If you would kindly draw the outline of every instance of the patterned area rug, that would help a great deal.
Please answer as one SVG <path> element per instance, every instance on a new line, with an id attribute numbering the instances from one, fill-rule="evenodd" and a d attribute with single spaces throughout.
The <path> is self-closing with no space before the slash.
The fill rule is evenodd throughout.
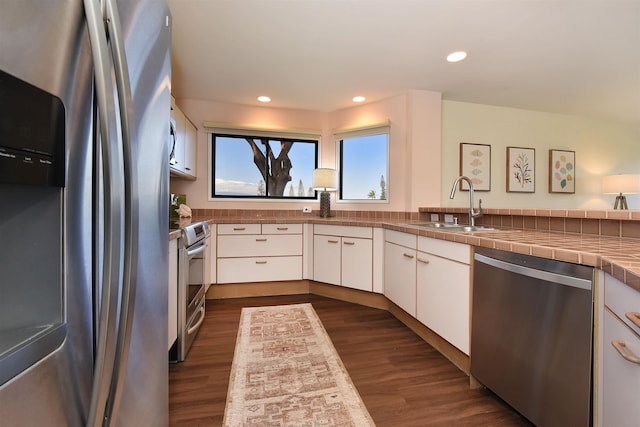
<path id="1" fill-rule="evenodd" d="M 335 349 L 311 304 L 306 304 L 243 308 L 241 317 L 230 380 L 223 426 L 232 427 L 246 426 L 329 427 L 363 427 L 375 425 L 345 369 Z"/>

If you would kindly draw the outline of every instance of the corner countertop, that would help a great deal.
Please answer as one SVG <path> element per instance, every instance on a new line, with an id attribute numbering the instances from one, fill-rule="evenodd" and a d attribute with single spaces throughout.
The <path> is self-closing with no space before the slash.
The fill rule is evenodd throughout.
<path id="1" fill-rule="evenodd" d="M 502 227 L 492 230 L 470 232 L 443 230 L 420 227 L 416 224 L 426 222 L 401 219 L 396 220 L 368 218 L 336 218 L 269 216 L 258 217 L 232 216 L 224 217 L 197 217 L 181 220 L 181 225 L 201 221 L 207 221 L 213 224 L 256 223 L 297 223 L 376 227 L 387 229 L 433 238 L 483 247 L 499 249 L 562 261 L 581 264 L 599 268 L 640 292 L 640 239 L 611 237 L 599 235 L 516 229 Z M 180 230 L 172 230 L 169 235 L 170 240 L 180 236 Z"/>

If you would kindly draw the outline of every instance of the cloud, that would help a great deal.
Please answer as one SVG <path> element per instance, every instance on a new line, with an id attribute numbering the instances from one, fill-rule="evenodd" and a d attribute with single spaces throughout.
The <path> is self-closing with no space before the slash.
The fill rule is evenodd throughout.
<path id="1" fill-rule="evenodd" d="M 215 179 L 216 194 L 226 194 L 249 195 L 257 195 L 258 191 L 258 184 L 243 181 L 239 181 L 220 179 Z"/>

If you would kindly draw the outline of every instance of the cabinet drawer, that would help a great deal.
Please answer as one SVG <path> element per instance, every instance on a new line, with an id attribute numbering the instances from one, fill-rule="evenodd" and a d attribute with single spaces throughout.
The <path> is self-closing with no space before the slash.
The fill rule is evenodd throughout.
<path id="1" fill-rule="evenodd" d="M 262 234 L 302 234 L 302 224 L 262 224 Z"/>
<path id="2" fill-rule="evenodd" d="M 230 258 L 218 259 L 218 283 L 262 282 L 267 281 L 292 280 L 302 280 L 302 256 L 292 256 L 290 257 L 261 257 L 239 258 Z"/>
<path id="3" fill-rule="evenodd" d="M 605 305 L 608 307 L 634 331 L 640 335 L 640 325 L 633 322 L 629 317 L 633 317 L 638 322 L 640 321 L 637 316 L 640 316 L 640 293 L 612 276 L 606 274 L 605 283 Z"/>
<path id="4" fill-rule="evenodd" d="M 419 236 L 418 239 L 418 250 L 424 252 L 445 258 L 453 260 L 466 264 L 470 264 L 471 256 L 470 246 L 465 244 L 442 240 Z"/>
<path id="5" fill-rule="evenodd" d="M 417 236 L 412 234 L 399 232 L 391 230 L 385 230 L 385 241 L 414 249 L 416 249 L 417 245 Z"/>
<path id="6" fill-rule="evenodd" d="M 275 256 L 279 256 L 302 255 L 302 235 L 239 235 L 235 236 L 227 235 L 218 236 L 218 257 L 222 258 L 229 257 Z"/>
<path id="7" fill-rule="evenodd" d="M 261 224 L 218 224 L 218 234 L 226 234 L 230 235 L 239 234 L 261 234 Z"/>
<path id="8" fill-rule="evenodd" d="M 361 238 L 373 238 L 373 231 L 371 227 L 344 226 L 326 225 L 322 224 L 314 225 L 314 234 L 328 235 L 341 236 Z"/>

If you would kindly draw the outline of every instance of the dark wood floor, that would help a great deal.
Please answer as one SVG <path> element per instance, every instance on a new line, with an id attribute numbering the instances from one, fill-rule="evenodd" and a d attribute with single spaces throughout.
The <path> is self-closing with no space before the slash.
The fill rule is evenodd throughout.
<path id="1" fill-rule="evenodd" d="M 206 319 L 185 362 L 170 365 L 169 378 L 170 426 L 221 426 L 225 407 L 227 389 L 240 315 L 241 307 L 310 302 L 318 314 L 351 378 L 378 427 L 441 426 L 529 426 L 530 424 L 488 391 L 481 389 L 470 389 L 468 377 L 388 312 L 314 295 L 286 296 L 222 300 L 208 300 Z"/>

